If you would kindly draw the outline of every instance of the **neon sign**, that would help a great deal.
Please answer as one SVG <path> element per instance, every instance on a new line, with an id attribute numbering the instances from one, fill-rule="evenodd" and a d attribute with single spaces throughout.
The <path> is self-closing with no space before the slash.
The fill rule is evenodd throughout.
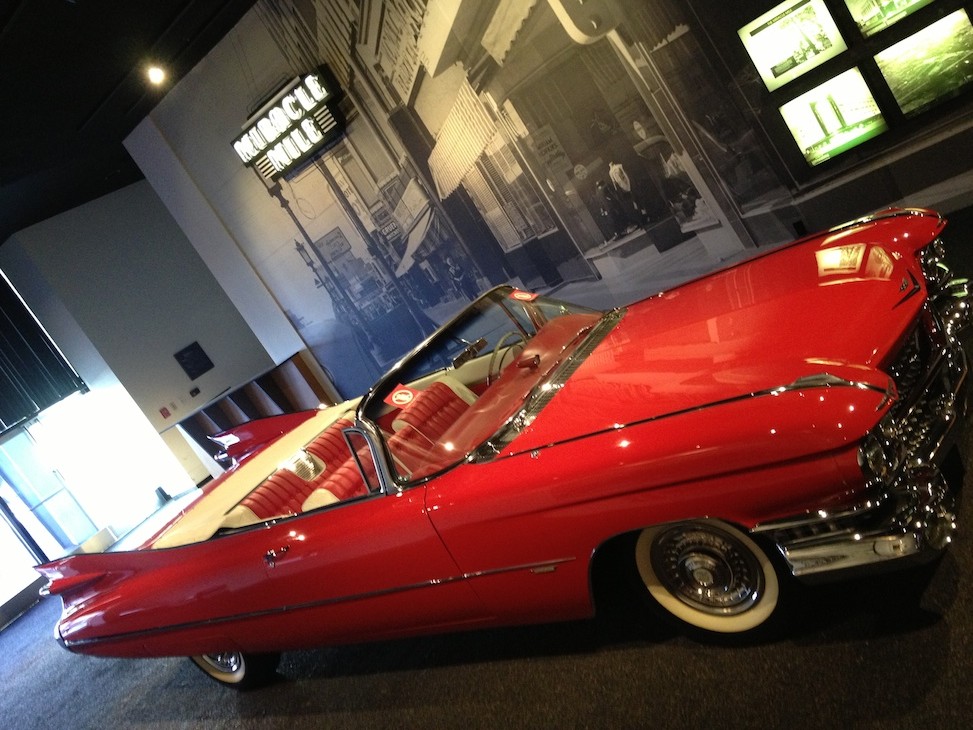
<path id="1" fill-rule="evenodd" d="M 286 175 L 339 138 L 345 130 L 344 121 L 337 106 L 340 90 L 327 68 L 323 67 L 317 71 L 292 80 L 249 120 L 242 133 L 231 145 L 243 163 L 254 168 L 264 179 L 273 180 Z"/>

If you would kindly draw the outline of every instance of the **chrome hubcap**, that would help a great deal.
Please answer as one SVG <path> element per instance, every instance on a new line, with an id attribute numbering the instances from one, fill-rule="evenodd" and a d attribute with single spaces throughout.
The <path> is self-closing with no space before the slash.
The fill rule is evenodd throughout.
<path id="1" fill-rule="evenodd" d="M 219 672 L 230 674 L 234 674 L 240 670 L 243 664 L 243 656 L 238 652 L 224 652 L 220 653 L 202 655 L 203 659 Z"/>
<path id="2" fill-rule="evenodd" d="M 714 527 L 678 526 L 665 531 L 657 536 L 651 555 L 652 565 L 657 575 L 668 591 L 684 603 L 709 614 L 726 616 L 742 613 L 750 608 L 761 598 L 763 591 L 763 574 L 758 560 L 749 549 L 733 536 Z"/>

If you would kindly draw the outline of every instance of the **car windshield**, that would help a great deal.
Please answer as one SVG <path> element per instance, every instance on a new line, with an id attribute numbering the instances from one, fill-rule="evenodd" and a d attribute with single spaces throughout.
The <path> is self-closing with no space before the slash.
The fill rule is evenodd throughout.
<path id="1" fill-rule="evenodd" d="M 384 440 L 395 478 L 402 483 L 423 479 L 456 464 L 499 431 L 520 410 L 537 387 L 541 386 L 603 316 L 601 312 L 502 286 L 482 296 L 400 362 L 373 389 L 359 408 L 359 417 L 369 421 Z"/>

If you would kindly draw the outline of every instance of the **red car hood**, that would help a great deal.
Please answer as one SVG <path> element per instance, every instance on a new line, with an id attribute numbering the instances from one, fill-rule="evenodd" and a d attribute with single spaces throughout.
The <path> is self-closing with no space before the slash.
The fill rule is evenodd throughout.
<path id="1" fill-rule="evenodd" d="M 618 325 L 577 370 L 526 430 L 511 445 L 512 452 L 537 448 L 576 436 L 702 407 L 749 394 L 767 392 L 811 376 L 827 374 L 855 382 L 866 382 L 884 390 L 889 382 L 880 366 L 903 338 L 925 299 L 925 287 L 914 253 L 936 238 L 944 223 L 934 215 L 910 215 L 864 223 L 812 238 L 629 306 Z"/>

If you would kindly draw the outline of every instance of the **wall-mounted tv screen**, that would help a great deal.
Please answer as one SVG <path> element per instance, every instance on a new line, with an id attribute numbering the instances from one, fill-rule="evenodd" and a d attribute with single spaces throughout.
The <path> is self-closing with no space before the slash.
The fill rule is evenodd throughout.
<path id="1" fill-rule="evenodd" d="M 813 166 L 832 158 L 887 130 L 887 124 L 876 102 L 858 69 L 852 68 L 794 99 L 780 107 L 780 112 L 786 124 L 808 163 Z"/>
<path id="2" fill-rule="evenodd" d="M 868 37 L 883 30 L 922 7 L 934 1 L 932 0 L 845 0 L 848 9 L 863 36 Z"/>
<path id="3" fill-rule="evenodd" d="M 917 114 L 940 102 L 956 96 L 973 84 L 973 27 L 965 10 L 960 9 L 954 12 L 888 48 L 875 56 L 875 60 L 904 115 L 908 116 Z"/>
<path id="4" fill-rule="evenodd" d="M 738 34 L 768 90 L 772 91 L 846 50 L 847 46 L 823 0 L 789 0 L 780 4 L 738 30 Z"/>

